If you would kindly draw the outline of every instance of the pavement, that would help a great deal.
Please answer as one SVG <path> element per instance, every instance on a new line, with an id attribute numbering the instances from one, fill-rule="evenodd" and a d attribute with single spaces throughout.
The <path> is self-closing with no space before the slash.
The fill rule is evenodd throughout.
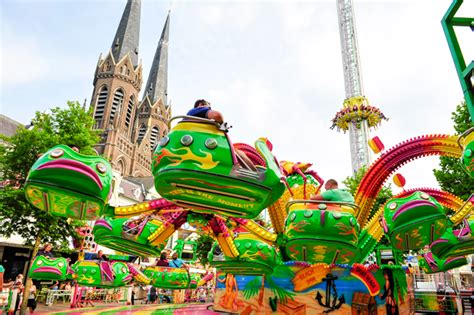
<path id="1" fill-rule="evenodd" d="M 44 314 L 61 314 L 70 315 L 79 314 L 96 315 L 103 314 L 110 315 L 114 314 L 125 315 L 132 314 L 137 315 L 150 314 L 175 315 L 173 314 L 184 315 L 196 315 L 221 314 L 208 309 L 213 304 L 148 304 L 126 305 L 122 303 L 98 303 L 93 307 L 88 307 L 71 309 L 68 304 L 56 303 L 50 306 L 46 306 L 43 304 L 39 304 L 34 313 L 39 315 Z"/>

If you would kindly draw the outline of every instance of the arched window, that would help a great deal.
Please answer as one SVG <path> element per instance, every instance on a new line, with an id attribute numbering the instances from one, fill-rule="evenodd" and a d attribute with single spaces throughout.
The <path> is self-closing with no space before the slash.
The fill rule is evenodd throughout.
<path id="1" fill-rule="evenodd" d="M 137 141 L 139 142 L 137 143 L 141 143 L 146 133 L 147 128 L 145 124 L 142 124 L 139 129 Z"/>
<path id="2" fill-rule="evenodd" d="M 114 118 L 115 117 L 117 112 L 119 112 L 123 102 L 124 97 L 124 93 L 122 89 L 119 89 L 115 91 L 110 114 L 110 119 L 109 123 L 112 124 L 113 124 Z"/>
<path id="3" fill-rule="evenodd" d="M 143 113 L 149 113 L 150 111 L 150 107 L 147 105 L 143 105 L 141 108 L 140 112 Z"/>
<path id="4" fill-rule="evenodd" d="M 124 161 L 122 160 L 124 159 L 120 159 L 117 163 L 116 166 L 116 170 L 123 176 L 125 174 L 126 170 L 126 165 Z"/>
<path id="5" fill-rule="evenodd" d="M 150 140 L 150 145 L 152 150 L 154 150 L 156 145 L 159 134 L 159 128 L 156 126 L 154 126 L 151 131 Z"/>
<path id="6" fill-rule="evenodd" d="M 108 95 L 108 90 L 107 86 L 104 85 L 101 89 L 97 96 L 96 106 L 94 116 L 94 118 L 100 126 L 101 123 L 104 115 L 105 105 L 107 101 Z"/>
<path id="7" fill-rule="evenodd" d="M 127 109 L 125 120 L 125 126 L 128 128 L 133 120 L 132 113 L 133 113 L 134 101 L 134 96 L 132 95 L 129 100 L 128 104 Z"/>

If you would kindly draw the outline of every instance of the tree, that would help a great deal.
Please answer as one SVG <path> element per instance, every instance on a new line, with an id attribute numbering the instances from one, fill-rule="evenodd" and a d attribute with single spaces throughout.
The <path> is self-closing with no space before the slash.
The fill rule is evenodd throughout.
<path id="1" fill-rule="evenodd" d="M 441 156 L 440 159 L 440 169 L 434 169 L 433 172 L 441 188 L 458 196 L 464 200 L 467 200 L 474 191 L 474 179 L 469 177 L 469 175 L 463 169 L 459 159 Z M 465 131 L 474 126 L 474 125 L 471 121 L 469 112 L 465 103 L 458 104 L 455 110 L 452 114 L 452 120 L 454 124 L 454 129 L 457 135 L 461 134 Z"/>
<path id="2" fill-rule="evenodd" d="M 28 129 L 24 128 L 19 128 L 16 134 L 11 137 L 0 136 L 8 145 L 0 147 L 0 174 L 3 174 L 4 186 L 0 193 L 0 235 L 7 237 L 17 234 L 24 238 L 28 244 L 34 244 L 32 257 L 36 256 L 40 243 L 49 242 L 61 247 L 68 247 L 70 237 L 76 235 L 75 228 L 81 223 L 75 222 L 69 222 L 63 218 L 55 217 L 44 211 L 38 209 L 29 204 L 25 196 L 24 186 L 29 170 L 40 154 L 57 144 L 73 144 L 81 148 L 81 153 L 90 154 L 94 152 L 93 147 L 98 141 L 98 131 L 91 130 L 95 122 L 91 114 L 85 111 L 78 102 L 68 102 L 68 107 L 64 109 L 58 107 L 43 113 L 37 112 L 32 122 L 33 127 Z M 26 283 L 21 313 L 25 313 L 28 293 L 31 282 Z"/>
<path id="3" fill-rule="evenodd" d="M 197 244 L 196 255 L 198 259 L 203 266 L 205 266 L 209 264 L 208 258 L 208 254 L 211 250 L 212 246 L 214 242 L 214 238 L 206 234 L 201 234 L 199 238 L 196 241 Z"/>
<path id="4" fill-rule="evenodd" d="M 367 167 L 363 166 L 353 175 L 348 177 L 341 182 L 345 185 L 352 195 L 355 195 L 357 189 L 362 179 L 365 175 L 367 171 Z M 370 219 L 386 201 L 393 197 L 390 183 L 389 185 L 383 186 L 376 198 L 374 205 L 371 210 L 369 217 Z"/>

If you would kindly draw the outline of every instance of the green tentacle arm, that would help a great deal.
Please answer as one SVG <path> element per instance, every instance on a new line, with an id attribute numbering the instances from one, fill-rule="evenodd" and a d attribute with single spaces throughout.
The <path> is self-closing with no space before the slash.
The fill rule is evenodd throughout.
<path id="1" fill-rule="evenodd" d="M 446 135 L 426 135 L 405 141 L 391 148 L 381 155 L 369 168 L 359 185 L 355 195 L 355 203 L 361 208 L 357 215 L 357 220 L 362 227 L 365 224 L 369 216 L 370 211 L 374 205 L 376 197 L 380 191 L 383 185 L 392 174 L 403 165 L 411 161 L 425 156 L 438 155 L 460 158 L 461 154 L 461 149 L 457 142 L 458 137 Z"/>
<path id="2" fill-rule="evenodd" d="M 233 221 L 242 226 L 247 230 L 262 240 L 269 244 L 272 244 L 276 242 L 277 236 L 276 234 L 270 232 L 252 220 L 239 218 L 231 218 Z"/>

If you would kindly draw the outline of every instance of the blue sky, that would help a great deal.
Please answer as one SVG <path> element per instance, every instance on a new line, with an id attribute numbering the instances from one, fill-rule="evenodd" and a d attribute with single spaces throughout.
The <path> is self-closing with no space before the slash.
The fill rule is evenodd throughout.
<path id="1" fill-rule="evenodd" d="M 340 180 L 351 173 L 348 136 L 329 129 L 331 118 L 343 106 L 344 88 L 336 8 L 335 1 L 142 1 L 140 52 L 146 78 L 167 13 L 171 7 L 171 20 L 169 58 L 169 93 L 174 115 L 183 114 L 197 98 L 205 98 L 211 101 L 213 108 L 221 110 L 233 127 L 231 135 L 234 142 L 252 142 L 260 136 L 266 136 L 274 143 L 274 151 L 279 159 L 312 162 L 316 171 L 325 179 L 333 177 Z M 463 97 L 440 22 L 451 1 L 407 1 L 362 1 L 354 0 L 365 93 L 373 105 L 380 107 L 390 120 L 372 134 L 380 137 L 387 148 L 416 135 L 453 132 L 449 115 Z M 90 101 L 94 69 L 100 54 L 107 54 L 125 5 L 125 0 L 110 1 L 16 1 L 1 1 L 1 69 L 0 113 L 27 124 L 36 111 L 43 111 L 54 106 L 64 106 L 67 100 Z M 437 186 L 430 170 L 437 165 L 437 158 L 428 158 L 411 164 L 400 171 L 407 178 L 407 187 Z M 472 31 L 459 33 L 465 51 L 474 52 Z M 465 0 L 464 12 L 474 12 L 473 2 Z"/>

